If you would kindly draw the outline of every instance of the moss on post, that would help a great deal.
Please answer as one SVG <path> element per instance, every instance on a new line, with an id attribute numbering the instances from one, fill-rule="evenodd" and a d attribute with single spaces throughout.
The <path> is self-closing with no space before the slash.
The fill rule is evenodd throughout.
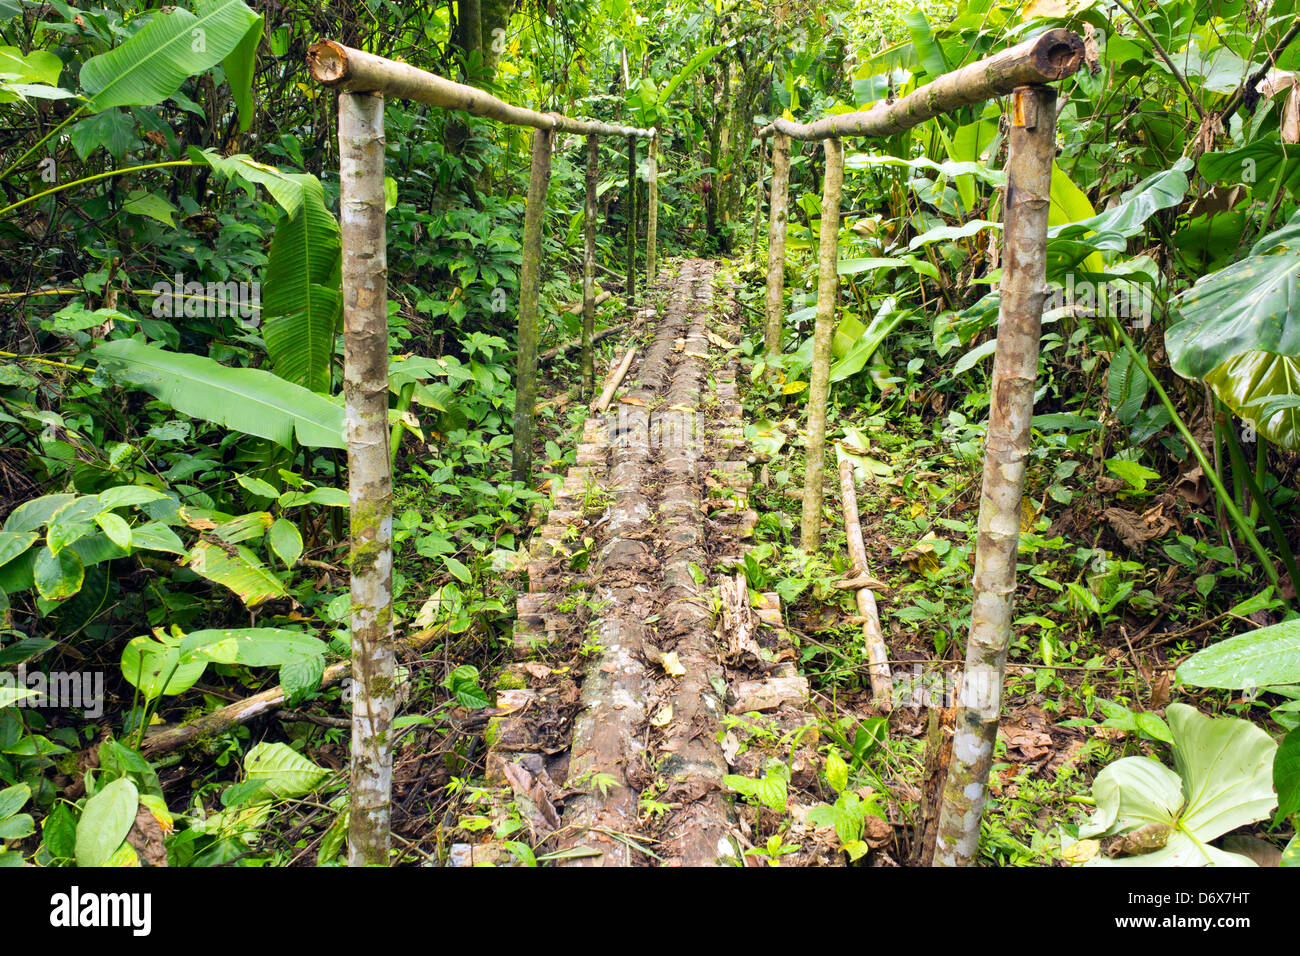
<path id="1" fill-rule="evenodd" d="M 658 175 L 658 132 L 656 129 L 648 144 L 647 226 L 646 231 L 646 267 L 647 287 L 652 286 L 655 280 L 657 269 L 658 189 L 657 179 Z"/>
<path id="2" fill-rule="evenodd" d="M 348 863 L 355 866 L 388 864 L 392 772 L 391 728 L 395 707 L 393 684 L 395 666 L 392 619 L 392 481 L 388 420 L 388 344 L 384 172 L 384 103 L 381 95 L 343 93 L 339 96 L 340 200 L 345 357 L 344 386 L 351 531 L 351 612 L 353 701 Z"/>
<path id="3" fill-rule="evenodd" d="M 810 554 L 819 547 L 824 491 L 824 455 L 831 351 L 838 297 L 837 246 L 844 157 L 842 142 L 836 137 L 824 140 L 825 170 L 820 231 L 818 288 L 812 365 L 809 388 L 804 487 L 800 547 Z"/>
<path id="4" fill-rule="evenodd" d="M 547 192 L 549 185 L 553 132 L 549 129 L 535 129 L 532 141 L 532 157 L 523 236 L 517 342 L 516 405 L 513 422 L 512 470 L 516 480 L 527 481 L 531 473 L 536 395 L 536 379 L 542 227 Z"/>
<path id="5" fill-rule="evenodd" d="M 785 240 L 787 228 L 788 184 L 791 140 L 784 133 L 775 133 L 773 137 L 771 190 L 769 205 L 769 233 L 766 302 L 765 351 L 769 357 L 780 356 L 782 349 L 782 332 L 784 321 L 784 294 Z"/>
<path id="6" fill-rule="evenodd" d="M 597 189 L 599 142 L 597 134 L 589 134 L 587 138 L 587 163 L 585 184 L 586 188 L 584 218 L 584 256 L 582 324 L 581 336 L 582 344 L 581 360 L 584 395 L 590 397 L 594 389 L 594 361 L 592 347 L 595 313 L 594 272 L 597 221 Z"/>

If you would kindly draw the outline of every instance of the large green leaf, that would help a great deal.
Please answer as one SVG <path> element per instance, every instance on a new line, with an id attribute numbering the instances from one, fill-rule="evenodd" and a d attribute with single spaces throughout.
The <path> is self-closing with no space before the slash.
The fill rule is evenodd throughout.
<path id="1" fill-rule="evenodd" d="M 271 598 L 284 597 L 288 593 L 283 585 L 256 557 L 253 553 L 243 546 L 222 546 L 206 541 L 201 541 L 191 549 L 189 556 L 189 568 L 198 574 L 228 588 L 236 593 L 247 607 L 253 607 Z"/>
<path id="2" fill-rule="evenodd" d="M 1173 369 L 1187 378 L 1204 378 L 1224 362 L 1253 350 L 1288 356 L 1300 356 L 1300 322 L 1296 321 L 1295 311 L 1300 304 L 1300 212 L 1295 213 L 1284 227 L 1262 238 L 1247 257 L 1205 277 L 1177 298 L 1176 307 L 1182 319 L 1167 329 L 1165 340 Z"/>
<path id="3" fill-rule="evenodd" d="M 1158 211 L 1176 205 L 1182 201 L 1189 187 L 1188 171 L 1192 167 L 1189 159 L 1181 158 L 1168 170 L 1150 176 L 1123 193 L 1118 204 L 1094 216 L 1086 198 L 1063 174 L 1058 177 L 1055 168 L 1052 181 L 1053 203 L 1051 213 L 1052 225 L 1048 232 L 1049 274 L 1058 275 L 1082 262 L 1087 271 L 1101 272 L 1103 268 L 1098 251 L 1124 252 L 1129 239 L 1141 233 L 1147 220 Z"/>
<path id="4" fill-rule="evenodd" d="M 304 446 L 344 448 L 343 409 L 325 397 L 263 370 L 226 367 L 205 356 L 171 352 L 129 338 L 102 343 L 92 353 L 102 368 L 120 383 L 142 388 L 180 412 L 290 447 L 294 438 Z"/>
<path id="5" fill-rule="evenodd" d="M 934 37 L 933 32 L 923 10 L 914 7 L 904 14 L 904 19 L 915 52 L 920 64 L 931 78 L 936 78 L 948 72 L 949 65 L 942 49 Z"/>
<path id="6" fill-rule="evenodd" d="M 198 0 L 196 15 L 180 7 L 154 14 L 148 23 L 124 43 L 110 51 L 87 60 L 81 69 L 80 83 L 90 97 L 86 107 L 91 113 L 116 106 L 147 106 L 159 103 L 176 93 L 187 78 L 208 70 L 236 51 L 245 37 L 262 20 L 240 0 Z"/>
<path id="7" fill-rule="evenodd" d="M 295 176 L 302 188 L 302 200 L 294 214 L 286 214 L 274 232 L 263 277 L 262 313 L 264 338 L 272 366 L 278 376 L 318 392 L 330 390 L 330 367 L 341 309 L 340 280 L 341 241 L 338 224 L 325 206 L 322 188 L 314 176 Z"/>
<path id="8" fill-rule="evenodd" d="M 1253 422 L 1258 432 L 1279 445 L 1294 450 L 1300 450 L 1300 359 L 1261 351 L 1249 351 L 1225 361 L 1204 378 L 1221 401 L 1243 419 Z"/>
<path id="9" fill-rule="evenodd" d="M 256 21 L 246 32 L 238 45 L 221 61 L 237 107 L 241 131 L 247 131 L 251 125 L 253 114 L 253 93 L 252 88 L 256 62 L 256 55 L 263 31 L 263 21 L 259 16 Z"/>
<path id="10" fill-rule="evenodd" d="M 133 782 L 126 778 L 119 778 L 108 783 L 87 801 L 76 829 L 75 856 L 79 867 L 103 867 L 122 844 L 135 821 L 139 802 L 138 790 Z"/>
<path id="11" fill-rule="evenodd" d="M 261 782 L 271 794 L 281 798 L 294 798 L 303 796 L 315 789 L 328 776 L 328 772 L 283 743 L 260 743 L 249 750 L 245 760 L 245 765 L 248 782 Z"/>
<path id="12" fill-rule="evenodd" d="M 1196 686 L 1227 689 L 1242 689 L 1285 684 L 1300 684 L 1300 620 L 1292 620 L 1251 631 L 1220 641 L 1194 654 L 1178 667 L 1177 676 L 1182 682 Z"/>
<path id="13" fill-rule="evenodd" d="M 1115 836 L 1141 830 L 1154 842 L 1165 841 L 1155 851 L 1113 860 L 1096 858 L 1092 865 L 1153 866 L 1253 865 L 1247 858 L 1216 849 L 1209 842 L 1237 828 L 1266 818 L 1277 802 L 1272 783 L 1272 768 L 1277 746 L 1267 732 L 1239 718 L 1208 718 L 1186 704 L 1172 704 L 1166 709 L 1173 740 L 1172 750 L 1177 773 L 1150 757 L 1126 757 L 1107 766 L 1093 782 L 1097 811 L 1078 831 L 1081 838 Z"/>

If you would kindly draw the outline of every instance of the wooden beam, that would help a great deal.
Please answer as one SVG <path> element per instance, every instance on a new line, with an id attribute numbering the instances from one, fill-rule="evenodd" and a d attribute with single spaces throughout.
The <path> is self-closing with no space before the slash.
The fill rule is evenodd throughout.
<path id="1" fill-rule="evenodd" d="M 759 131 L 760 139 L 778 131 L 798 140 L 815 141 L 833 137 L 886 137 L 913 127 L 935 116 L 1011 93 L 1017 87 L 1050 83 L 1068 77 L 1078 70 L 1083 62 L 1084 46 L 1079 36 L 1065 29 L 1052 29 L 1038 36 L 947 74 L 893 102 L 879 102 L 872 109 L 829 116 L 809 124 L 795 123 L 779 118 Z"/>
<path id="2" fill-rule="evenodd" d="M 413 66 L 351 48 L 330 40 L 321 40 L 310 46 L 307 56 L 309 71 L 316 82 L 343 92 L 364 92 L 381 94 L 387 97 L 413 100 L 442 108 L 462 110 L 477 115 L 515 125 L 580 134 L 616 135 L 649 138 L 654 135 L 654 129 L 642 129 L 570 118 L 557 113 L 544 113 L 507 103 L 480 89 L 453 81 Z"/>

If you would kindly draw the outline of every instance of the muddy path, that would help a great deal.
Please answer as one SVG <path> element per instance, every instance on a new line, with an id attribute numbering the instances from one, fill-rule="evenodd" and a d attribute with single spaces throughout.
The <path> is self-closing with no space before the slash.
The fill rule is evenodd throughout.
<path id="1" fill-rule="evenodd" d="M 788 736 L 785 759 L 814 773 L 816 732 L 808 732 L 807 683 L 797 672 L 773 594 L 756 606 L 733 573 L 716 571 L 741 559 L 755 523 L 735 378 L 739 325 L 731 275 L 716 262 L 688 259 L 669 267 L 660 279 L 642 347 L 609 412 L 589 417 L 578 453 L 532 541 L 528 593 L 519 596 L 513 663 L 506 668 L 488 733 L 488 783 L 509 786 L 541 857 L 557 866 L 743 865 L 753 831 L 754 807 L 738 805 L 722 779 L 730 772 L 752 772 L 756 753 L 732 733 L 738 722 L 760 719 Z M 489 846 L 465 847 L 459 853 L 465 863 L 498 853 Z"/>

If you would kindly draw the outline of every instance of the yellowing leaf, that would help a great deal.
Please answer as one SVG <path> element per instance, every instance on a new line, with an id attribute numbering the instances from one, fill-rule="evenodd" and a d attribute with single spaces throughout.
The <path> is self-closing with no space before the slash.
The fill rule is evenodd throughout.
<path id="1" fill-rule="evenodd" d="M 683 677 L 687 672 L 685 668 L 680 662 L 677 652 L 673 651 L 663 655 L 660 662 L 664 670 L 669 676 L 676 677 Z"/>
<path id="2" fill-rule="evenodd" d="M 785 383 L 782 387 L 782 394 L 789 395 L 800 393 L 808 387 L 808 383 L 803 381 L 794 381 Z"/>
<path id="3" fill-rule="evenodd" d="M 651 725 L 655 727 L 663 727 L 672 721 L 673 713 L 673 708 L 671 703 L 660 708 L 650 719 Z"/>
<path id="4" fill-rule="evenodd" d="M 1061 857 L 1069 863 L 1082 864 L 1093 858 L 1100 849 L 1100 840 L 1087 839 L 1077 841 L 1062 848 Z"/>

